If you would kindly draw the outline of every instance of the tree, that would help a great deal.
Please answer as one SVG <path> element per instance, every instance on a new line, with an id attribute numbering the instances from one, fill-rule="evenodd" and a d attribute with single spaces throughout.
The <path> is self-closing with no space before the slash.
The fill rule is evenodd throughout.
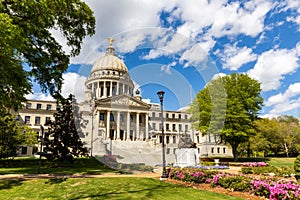
<path id="1" fill-rule="evenodd" d="M 260 110 L 263 103 L 263 99 L 260 94 L 261 90 L 259 82 L 251 78 L 245 74 L 231 74 L 231 75 L 220 77 L 209 82 L 205 88 L 198 93 L 189 110 L 192 115 L 191 119 L 193 122 L 193 127 L 200 131 L 203 134 L 217 134 L 220 138 L 220 142 L 224 142 L 230 144 L 232 148 L 232 152 L 235 160 L 237 160 L 237 149 L 241 143 L 243 143 L 249 140 L 250 136 L 254 135 L 256 127 L 254 122 L 257 118 L 258 111 Z"/>
<path id="2" fill-rule="evenodd" d="M 256 120 L 257 132 L 255 136 L 250 138 L 251 144 L 251 150 L 259 152 L 264 152 L 264 155 L 271 155 L 269 154 L 277 155 L 281 152 L 282 148 L 282 147 L 281 143 L 282 139 L 280 131 L 280 127 L 278 121 L 274 118 L 272 119 L 264 118 L 262 119 Z"/>
<path id="3" fill-rule="evenodd" d="M 298 119 L 293 117 L 294 116 L 283 115 L 285 116 L 279 116 L 277 119 L 277 120 L 279 124 L 279 129 L 281 138 L 280 143 L 282 146 L 287 157 L 289 157 L 290 154 L 297 154 L 300 149 L 300 128 L 299 121 Z"/>
<path id="4" fill-rule="evenodd" d="M 83 156 L 87 155 L 87 149 L 83 145 L 76 128 L 74 119 L 73 114 L 73 107 L 72 94 L 67 99 L 61 98 L 58 103 L 61 107 L 54 115 L 55 120 L 49 123 L 49 128 L 47 136 L 46 135 L 44 143 L 45 147 L 45 150 L 48 154 L 48 159 L 58 159 L 64 166 L 64 161 L 73 159 L 73 157 Z"/>
<path id="5" fill-rule="evenodd" d="M 13 157 L 17 156 L 18 152 L 18 151 L 22 145 L 29 145 L 36 144 L 37 142 L 36 134 L 30 127 L 26 126 L 22 126 L 15 115 L 11 114 L 8 109 L 5 108 L 0 106 L 0 159 L 4 158 Z"/>
<path id="6" fill-rule="evenodd" d="M 62 82 L 62 73 L 66 71 L 69 63 L 69 58 L 79 54 L 84 37 L 93 35 L 95 27 L 95 19 L 93 13 L 87 5 L 80 0 L 39 0 L 35 1 L 21 0 L 1 0 L 0 5 L 0 86 L 0 105 L 10 108 L 16 109 L 20 107 L 22 102 L 26 100 L 24 96 L 31 92 L 32 85 L 32 81 L 39 83 L 43 92 L 48 92 L 52 95 L 56 93 L 60 93 Z M 64 52 L 61 46 L 51 33 L 54 30 L 58 30 L 66 40 L 66 44 L 71 48 L 70 53 Z"/>

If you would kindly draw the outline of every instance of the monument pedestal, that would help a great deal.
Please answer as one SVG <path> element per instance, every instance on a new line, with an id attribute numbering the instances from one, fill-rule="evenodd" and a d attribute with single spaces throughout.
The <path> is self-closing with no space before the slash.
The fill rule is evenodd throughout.
<path id="1" fill-rule="evenodd" d="M 175 161 L 174 166 L 177 167 L 178 167 L 196 166 L 200 164 L 199 159 L 198 153 L 196 148 L 182 148 L 180 149 L 176 149 L 175 152 Z"/>

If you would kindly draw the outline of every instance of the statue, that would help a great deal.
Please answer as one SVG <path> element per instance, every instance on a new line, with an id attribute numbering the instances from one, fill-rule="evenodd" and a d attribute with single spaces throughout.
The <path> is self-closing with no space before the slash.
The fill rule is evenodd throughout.
<path id="1" fill-rule="evenodd" d="M 179 149 L 184 148 L 196 148 L 195 143 L 193 143 L 192 139 L 187 135 L 182 137 L 179 139 L 178 147 Z"/>
<path id="2" fill-rule="evenodd" d="M 108 42 L 109 40 L 110 46 L 112 46 L 112 44 L 115 40 L 112 38 L 107 38 Z"/>

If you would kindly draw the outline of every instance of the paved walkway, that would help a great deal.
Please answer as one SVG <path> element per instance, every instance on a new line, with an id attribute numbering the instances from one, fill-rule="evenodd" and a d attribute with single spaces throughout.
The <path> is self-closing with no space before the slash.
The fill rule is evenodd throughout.
<path id="1" fill-rule="evenodd" d="M 158 178 L 160 177 L 162 173 L 162 169 L 158 169 L 153 172 L 134 172 L 131 174 L 110 173 L 105 173 L 97 175 L 93 175 L 85 174 L 87 175 L 79 174 L 64 175 L 46 174 L 12 174 L 0 175 L 0 179 L 33 179 L 38 178 L 42 179 L 57 178 L 97 178 L 116 177 L 139 177 L 154 178 Z M 241 171 L 241 167 L 230 167 L 229 169 L 225 169 L 224 171 L 230 173 L 238 173 Z"/>

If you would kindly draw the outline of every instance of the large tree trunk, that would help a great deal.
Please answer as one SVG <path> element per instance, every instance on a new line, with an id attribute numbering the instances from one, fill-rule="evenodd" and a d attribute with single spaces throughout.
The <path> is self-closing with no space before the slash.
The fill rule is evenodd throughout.
<path id="1" fill-rule="evenodd" d="M 231 144 L 233 156 L 234 156 L 234 161 L 236 162 L 238 158 L 238 154 L 237 151 L 238 145 L 234 144 Z"/>
<path id="2" fill-rule="evenodd" d="M 289 149 L 287 143 L 285 141 L 284 146 L 285 152 L 287 157 L 289 157 Z"/>

